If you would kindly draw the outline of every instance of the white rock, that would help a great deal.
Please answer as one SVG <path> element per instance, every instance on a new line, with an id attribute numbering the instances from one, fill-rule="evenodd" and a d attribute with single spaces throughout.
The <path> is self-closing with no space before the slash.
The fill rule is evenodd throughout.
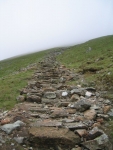
<path id="1" fill-rule="evenodd" d="M 85 96 L 89 97 L 93 94 L 92 93 L 87 91 L 85 94 Z"/>
<path id="2" fill-rule="evenodd" d="M 64 92 L 62 92 L 62 96 L 67 96 L 68 94 L 66 91 Z"/>
<path id="3" fill-rule="evenodd" d="M 81 85 L 77 85 L 78 88 L 81 88 Z"/>

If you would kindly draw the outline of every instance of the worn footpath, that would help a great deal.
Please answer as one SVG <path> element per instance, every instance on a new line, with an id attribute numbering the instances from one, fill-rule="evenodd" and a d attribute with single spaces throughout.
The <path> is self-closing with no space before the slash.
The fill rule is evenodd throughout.
<path id="1" fill-rule="evenodd" d="M 40 62 L 40 65 L 30 81 L 29 81 L 27 86 L 20 91 L 20 94 L 17 98 L 18 103 L 12 110 L 8 111 L 0 111 L 0 149 L 3 150 L 66 150 L 112 150 L 113 146 L 108 135 L 106 133 L 106 126 L 107 122 L 113 114 L 112 104 L 111 104 L 110 100 L 102 98 L 100 93 L 96 89 L 92 87 L 82 87 L 78 85 L 73 86 L 67 85 L 67 81 L 76 80 L 76 75 L 64 66 L 59 64 L 56 60 L 56 56 L 59 52 L 54 52 L 45 58 L 44 61 Z"/>

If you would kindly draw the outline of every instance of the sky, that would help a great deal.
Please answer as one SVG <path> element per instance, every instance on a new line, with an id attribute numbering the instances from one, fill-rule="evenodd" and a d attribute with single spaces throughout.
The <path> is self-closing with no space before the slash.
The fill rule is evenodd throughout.
<path id="1" fill-rule="evenodd" d="M 111 35 L 113 34 L 113 0 L 0 0 L 0 60 L 27 53 L 29 53 L 55 47 L 75 45 L 76 44 L 84 42 L 88 40 L 102 36 Z"/>

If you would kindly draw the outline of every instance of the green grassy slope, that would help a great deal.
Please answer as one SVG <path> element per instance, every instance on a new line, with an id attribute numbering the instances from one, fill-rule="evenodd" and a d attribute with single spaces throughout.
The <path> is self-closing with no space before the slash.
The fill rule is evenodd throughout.
<path id="1" fill-rule="evenodd" d="M 11 108 L 17 103 L 16 98 L 19 94 L 19 89 L 23 88 L 26 85 L 28 80 L 32 75 L 36 68 L 34 67 L 30 68 L 27 70 L 21 71 L 23 67 L 24 68 L 25 68 L 30 65 L 38 62 L 44 58 L 44 56 L 51 50 L 45 50 L 47 51 L 43 51 L 27 55 L 18 57 L 16 58 L 9 59 L 2 61 L 0 61 L 0 108 L 9 109 Z"/>
<path id="2" fill-rule="evenodd" d="M 89 85 L 93 84 L 95 86 L 99 89 L 104 89 L 109 90 L 113 88 L 113 48 L 113 35 L 109 35 L 111 36 L 107 36 L 94 39 L 79 45 L 73 46 L 69 48 L 63 54 L 58 57 L 58 59 L 61 63 L 65 65 L 69 68 L 73 68 L 76 72 L 78 72 L 85 76 L 84 77 L 87 83 L 89 83 Z M 91 47 L 91 50 L 89 50 L 89 47 Z"/>

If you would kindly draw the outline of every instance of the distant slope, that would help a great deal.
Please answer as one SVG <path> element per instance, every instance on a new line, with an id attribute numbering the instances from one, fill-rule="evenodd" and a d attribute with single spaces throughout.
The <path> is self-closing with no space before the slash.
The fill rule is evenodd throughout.
<path id="1" fill-rule="evenodd" d="M 95 85 L 98 89 L 109 90 L 113 88 L 113 35 L 108 35 L 110 36 L 106 36 L 94 39 L 89 41 L 82 44 L 76 45 L 71 47 L 61 55 L 58 58 L 59 61 L 63 64 L 70 68 L 76 69 L 75 70 L 75 72 L 78 72 L 84 75 L 85 80 L 90 84 L 88 85 Z"/>
<path id="2" fill-rule="evenodd" d="M 21 70 L 21 69 L 26 67 L 34 63 L 36 63 L 42 59 L 48 52 L 49 51 L 40 51 L 42 52 L 38 52 L 34 53 L 21 56 L 13 58 L 8 59 L 1 61 L 0 62 L 0 77 L 4 77 L 5 75 L 9 75 L 9 74 L 14 72 L 17 71 Z"/>

